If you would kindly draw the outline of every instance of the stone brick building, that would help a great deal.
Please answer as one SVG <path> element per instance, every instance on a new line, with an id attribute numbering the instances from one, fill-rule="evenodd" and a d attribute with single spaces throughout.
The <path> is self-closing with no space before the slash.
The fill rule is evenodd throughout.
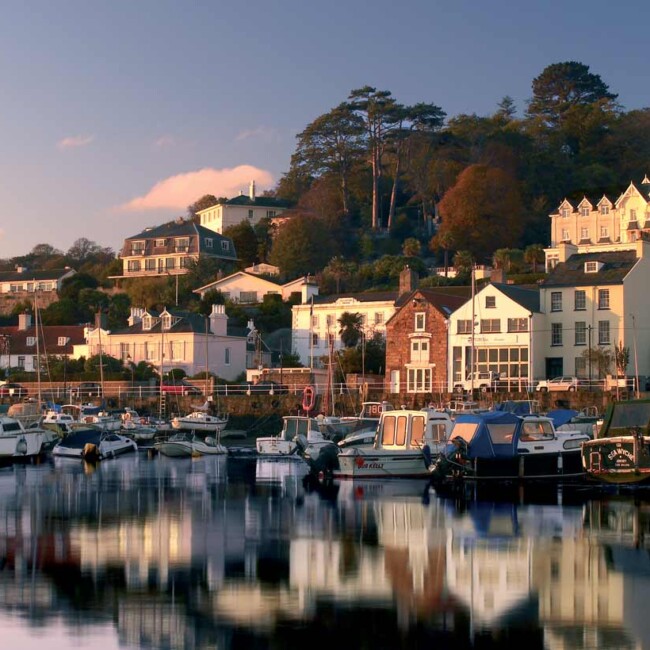
<path id="1" fill-rule="evenodd" d="M 396 312 L 386 323 L 386 388 L 391 393 L 416 393 L 426 395 L 432 395 L 446 391 L 447 384 L 448 324 L 451 313 L 467 301 L 470 291 L 469 287 L 453 287 L 426 289 L 414 289 L 407 294 L 401 292 L 407 286 L 401 282 L 399 306 Z"/>

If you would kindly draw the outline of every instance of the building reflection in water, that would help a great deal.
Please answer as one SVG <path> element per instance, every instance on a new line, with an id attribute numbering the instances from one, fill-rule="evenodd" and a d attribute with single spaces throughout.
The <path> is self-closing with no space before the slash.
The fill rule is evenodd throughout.
<path id="1" fill-rule="evenodd" d="M 135 457 L 106 463 L 87 473 L 78 463 L 0 469 L 0 604 L 5 612 L 43 630 L 61 618 L 70 626 L 96 630 L 108 624 L 115 626 L 120 642 L 130 647 L 208 648 L 231 647 L 261 639 L 287 645 L 301 638 L 304 631 L 349 644 L 376 637 L 385 646 L 441 641 L 458 646 L 474 644 L 486 635 L 505 646 L 516 640 L 555 650 L 590 648 L 649 648 L 650 622 L 645 614 L 650 578 L 648 551 L 650 506 L 622 498 L 589 498 L 573 506 L 447 500 L 435 497 L 418 482 L 365 483 L 347 482 L 326 491 L 303 483 L 304 467 L 300 462 L 240 461 L 218 458 L 181 461 Z"/>

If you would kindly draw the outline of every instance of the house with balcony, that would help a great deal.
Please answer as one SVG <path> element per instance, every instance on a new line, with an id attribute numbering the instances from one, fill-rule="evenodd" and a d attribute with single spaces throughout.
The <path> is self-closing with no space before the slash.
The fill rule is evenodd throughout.
<path id="1" fill-rule="evenodd" d="M 650 180 L 647 176 L 639 183 L 633 182 L 616 198 L 604 196 L 590 200 L 585 196 L 577 203 L 564 199 L 556 212 L 551 214 L 551 246 L 545 250 L 547 272 L 560 262 L 559 247 L 563 244 L 575 245 L 578 253 L 585 253 L 596 248 L 600 250 L 629 248 L 644 233 L 650 233 Z"/>
<path id="2" fill-rule="evenodd" d="M 647 328 L 650 318 L 650 302 L 647 297 L 650 274 L 650 243 L 644 235 L 623 249 L 594 250 L 580 253 L 571 245 L 560 247 L 560 258 L 540 287 L 540 304 L 546 323 L 537 336 L 537 347 L 542 364 L 540 376 L 548 378 L 565 375 L 573 375 L 586 379 L 596 380 L 606 372 L 615 372 L 614 361 L 608 369 L 598 368 L 598 361 L 604 355 L 614 359 L 614 348 L 620 343 L 630 351 L 630 359 L 635 359 L 640 376 L 650 376 L 650 339 Z M 635 369 L 628 366 L 627 375 L 634 375 Z"/>
<path id="3" fill-rule="evenodd" d="M 448 391 L 452 391 L 454 386 L 468 377 L 471 372 L 494 372 L 499 374 L 501 384 L 514 391 L 526 390 L 530 378 L 537 376 L 543 371 L 544 357 L 535 354 L 537 332 L 543 331 L 546 324 L 540 309 L 540 293 L 537 287 L 532 288 L 499 283 L 492 283 L 486 285 L 449 317 L 448 360 Z"/>
<path id="4" fill-rule="evenodd" d="M 30 372 L 37 370 L 39 357 L 43 360 L 46 356 L 69 357 L 73 356 L 75 345 L 84 343 L 84 326 L 69 326 L 39 325 L 37 330 L 30 313 L 24 313 L 18 315 L 18 324 L 14 326 L 0 326 L 0 367 L 6 372 L 10 369 L 18 369 Z"/>
<path id="5" fill-rule="evenodd" d="M 153 228 L 149 228 L 138 234 L 126 239 L 120 254 L 123 264 L 122 276 L 111 276 L 116 279 L 125 279 L 137 277 L 153 277 L 185 274 L 189 265 L 203 256 L 234 263 L 237 259 L 234 243 L 231 239 L 186 219 L 181 219 Z"/>
<path id="6" fill-rule="evenodd" d="M 255 182 L 251 180 L 248 196 L 243 193 L 231 199 L 219 200 L 217 204 L 197 212 L 201 226 L 218 233 L 223 233 L 228 227 L 247 222 L 252 226 L 257 225 L 263 218 L 274 219 L 279 217 L 289 206 L 288 202 L 272 197 L 264 196 L 260 197 L 256 196 Z"/>
<path id="7" fill-rule="evenodd" d="M 449 319 L 452 313 L 466 302 L 470 290 L 467 286 L 454 288 L 416 289 L 400 301 L 400 305 L 386 324 L 386 388 L 391 393 L 409 393 L 432 394 L 446 392 L 447 388 L 448 353 L 447 336 Z"/>
<path id="8" fill-rule="evenodd" d="M 279 295 L 285 301 L 295 294 L 305 299 L 318 295 L 318 286 L 312 278 L 306 276 L 281 284 L 246 271 L 240 271 L 225 277 L 214 281 L 193 291 L 203 297 L 208 291 L 217 290 L 226 298 L 234 302 L 245 304 L 256 304 L 262 302 L 265 295 Z"/>
<path id="9" fill-rule="evenodd" d="M 228 321 L 223 305 L 213 305 L 206 334 L 206 320 L 201 314 L 166 308 L 161 312 L 132 307 L 128 327 L 112 331 L 98 324 L 85 332 L 85 344 L 76 346 L 74 350 L 75 357 L 98 355 L 100 351 L 123 361 L 125 366 L 145 361 L 154 366 L 159 373 L 165 373 L 174 368 L 181 368 L 189 377 L 207 369 L 222 379 L 233 380 L 246 369 L 247 337 L 232 334 L 228 327 Z"/>

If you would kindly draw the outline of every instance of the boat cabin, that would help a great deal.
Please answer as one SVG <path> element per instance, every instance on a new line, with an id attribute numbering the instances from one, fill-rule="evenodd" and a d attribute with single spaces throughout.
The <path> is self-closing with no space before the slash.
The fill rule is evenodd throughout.
<path id="1" fill-rule="evenodd" d="M 425 444 L 436 445 L 443 443 L 447 440 L 453 425 L 449 413 L 428 409 L 423 409 L 419 411 L 398 410 L 383 412 L 381 415 L 375 440 L 375 447 L 386 449 L 421 449 Z"/>

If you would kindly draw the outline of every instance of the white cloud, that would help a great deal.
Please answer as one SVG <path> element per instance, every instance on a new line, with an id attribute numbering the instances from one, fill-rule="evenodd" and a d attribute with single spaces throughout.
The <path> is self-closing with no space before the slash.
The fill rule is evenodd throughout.
<path id="1" fill-rule="evenodd" d="M 247 192 L 250 181 L 255 180 L 257 193 L 273 186 L 273 177 L 268 171 L 249 165 L 242 165 L 237 167 L 220 169 L 208 168 L 176 175 L 162 180 L 157 183 L 144 195 L 133 199 L 120 207 L 121 210 L 131 212 L 158 209 L 184 209 L 189 205 L 206 194 L 212 194 L 218 197 L 222 196 L 233 197 L 239 194 L 241 189 Z"/>
<path id="2" fill-rule="evenodd" d="M 153 142 L 154 148 L 159 149 L 167 148 L 172 146 L 176 144 L 176 141 L 174 137 L 170 135 L 162 135 Z"/>
<path id="3" fill-rule="evenodd" d="M 63 150 L 68 149 L 83 147 L 88 145 L 94 141 L 94 135 L 78 135 L 74 136 L 70 136 L 66 137 L 59 141 L 57 145 L 59 149 Z"/>
<path id="4" fill-rule="evenodd" d="M 241 141 L 249 139 L 256 139 L 267 142 L 278 141 L 281 139 L 280 133 L 277 129 L 263 126 L 256 127 L 258 128 L 244 130 L 239 133 L 235 138 L 236 141 Z"/>

